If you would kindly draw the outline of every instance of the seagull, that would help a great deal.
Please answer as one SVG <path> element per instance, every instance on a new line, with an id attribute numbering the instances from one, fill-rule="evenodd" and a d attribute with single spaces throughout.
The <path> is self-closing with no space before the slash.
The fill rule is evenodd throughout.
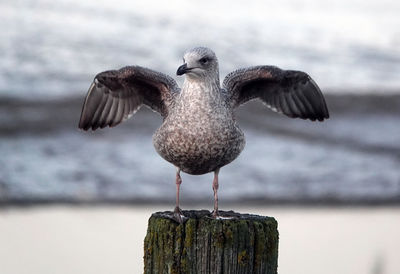
<path id="1" fill-rule="evenodd" d="M 163 122 L 153 135 L 153 145 L 160 156 L 176 167 L 176 204 L 173 215 L 175 220 L 181 223 L 184 216 L 180 208 L 179 196 L 182 180 L 180 175 L 181 171 L 195 176 L 213 172 L 214 176 L 212 184 L 214 195 L 214 209 L 211 218 L 219 218 L 218 205 L 218 175 L 221 168 L 237 158 L 245 146 L 245 138 L 235 118 L 235 110 L 241 105 L 253 99 L 261 100 L 268 108 L 289 117 L 322 121 L 329 118 L 329 112 L 321 90 L 309 75 L 301 71 L 283 70 L 275 66 L 255 66 L 236 70 L 228 74 L 220 86 L 218 59 L 215 53 L 207 47 L 196 47 L 184 52 L 183 63 L 176 71 L 177 76 L 186 75 L 182 88 L 178 86 L 174 79 L 162 73 L 139 66 L 129 66 L 116 70 L 105 71 L 96 75 L 86 95 L 78 127 L 84 130 L 113 127 L 128 119 L 144 105 L 159 113 L 163 117 Z"/>

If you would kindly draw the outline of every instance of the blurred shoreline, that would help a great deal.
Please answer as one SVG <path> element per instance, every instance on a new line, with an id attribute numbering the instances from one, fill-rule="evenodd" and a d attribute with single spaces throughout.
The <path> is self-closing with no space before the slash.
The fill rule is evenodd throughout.
<path id="1" fill-rule="evenodd" d="M 319 199 L 312 200 L 308 199 L 301 200 L 265 199 L 257 199 L 252 198 L 244 200 L 233 200 L 223 201 L 224 207 L 228 207 L 233 209 L 240 206 L 272 207 L 287 208 L 322 208 L 331 209 L 384 208 L 400 208 L 400 199 L 396 198 L 383 200 L 350 200 L 328 199 L 324 198 L 323 200 Z M 137 207 L 156 206 L 164 205 L 169 203 L 165 210 L 173 209 L 173 199 L 158 200 L 136 199 L 125 200 L 121 199 L 111 200 L 98 200 L 86 201 L 70 199 L 71 200 L 52 198 L 54 199 L 12 199 L 5 201 L 0 201 L 0 210 L 16 208 L 36 208 L 65 206 L 74 208 L 75 207 L 95 208 L 110 207 L 110 208 L 123 206 L 135 208 Z M 212 209 L 212 202 L 206 204 L 200 201 L 186 201 L 184 205 L 185 210 L 192 207 L 201 208 L 207 208 Z"/>
<path id="2" fill-rule="evenodd" d="M 238 159 L 223 169 L 221 183 L 221 200 L 233 206 L 238 203 L 248 205 L 365 206 L 400 205 L 400 129 L 398 125 L 400 114 L 400 94 L 376 95 L 372 91 L 368 94 L 325 94 L 331 118 L 323 123 L 291 119 L 271 111 L 258 102 L 251 102 L 238 109 L 237 118 L 247 138 L 246 149 Z M 174 168 L 158 156 L 151 145 L 151 136 L 161 123 L 160 116 L 144 107 L 128 121 L 113 129 L 108 128 L 91 132 L 79 131 L 77 127 L 84 96 L 61 99 L 37 100 L 0 97 L 0 150 L 3 156 L 0 160 L 0 207 L 16 207 L 63 204 L 68 205 L 150 205 L 174 201 Z M 211 181 L 203 176 L 185 176 L 183 188 L 183 202 L 189 204 L 211 202 Z M 153 166 L 157 167 L 156 174 L 149 169 Z"/>
<path id="3" fill-rule="evenodd" d="M 58 98 L 42 99 L 36 100 L 29 98 L 24 99 L 15 97 L 0 96 L 0 137 L 12 136 L 22 134 L 43 134 L 47 132 L 61 130 L 76 127 L 85 95 L 83 91 L 82 96 L 75 96 L 63 98 Z M 372 90 L 361 94 L 351 92 L 335 94 L 329 92 L 324 95 L 332 118 L 336 118 L 340 115 L 360 114 L 373 115 L 400 115 L 400 94 L 392 92 L 382 93 L 377 93 Z M 256 107 L 252 101 L 252 108 L 247 106 L 239 108 L 239 115 L 245 116 L 248 111 L 251 116 L 251 112 L 256 113 L 261 111 L 270 118 L 281 118 L 271 111 L 263 111 L 264 107 L 259 103 Z M 146 108 L 147 113 L 151 112 Z M 142 107 L 141 112 L 144 112 Z"/>

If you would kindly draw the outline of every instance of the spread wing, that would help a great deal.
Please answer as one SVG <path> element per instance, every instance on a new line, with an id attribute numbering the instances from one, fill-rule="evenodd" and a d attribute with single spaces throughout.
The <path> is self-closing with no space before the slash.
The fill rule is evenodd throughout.
<path id="1" fill-rule="evenodd" d="M 224 80 L 223 85 L 230 97 L 232 106 L 236 107 L 252 99 L 259 99 L 274 111 L 284 114 L 292 118 L 298 118 L 323 121 L 325 119 L 329 118 L 329 114 L 325 100 L 319 88 L 312 78 L 307 74 L 301 71 L 283 70 L 273 66 L 256 66 L 237 70 L 228 74 Z"/>
<path id="2" fill-rule="evenodd" d="M 175 96 L 179 93 L 179 89 L 175 81 L 170 77 L 161 73 L 152 70 L 137 66 L 130 66 L 117 70 L 112 70 L 99 73 L 95 78 L 89 89 L 83 105 L 82 111 L 79 124 L 79 128 L 86 130 L 90 129 L 94 130 L 108 126 L 112 127 L 131 117 L 143 104 L 158 112 L 165 118 L 168 114 L 168 110 L 173 103 Z"/>

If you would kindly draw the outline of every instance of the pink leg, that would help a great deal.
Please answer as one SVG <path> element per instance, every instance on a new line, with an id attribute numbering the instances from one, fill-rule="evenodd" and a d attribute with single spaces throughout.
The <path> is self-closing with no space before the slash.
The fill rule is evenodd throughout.
<path id="1" fill-rule="evenodd" d="M 174 219 L 179 223 L 183 223 L 182 216 L 183 214 L 179 206 L 179 202 L 180 186 L 182 182 L 182 180 L 180 174 L 180 170 L 181 169 L 177 168 L 176 177 L 176 206 L 174 210 Z"/>
<path id="2" fill-rule="evenodd" d="M 177 168 L 176 177 L 176 206 L 175 211 L 177 211 L 177 209 L 180 213 L 180 208 L 179 206 L 180 202 L 179 198 L 180 192 L 180 186 L 182 182 L 182 180 L 180 174 L 180 170 L 181 169 Z"/>
<path id="3" fill-rule="evenodd" d="M 215 218 L 219 216 L 218 207 L 218 193 L 217 193 L 219 185 L 218 180 L 219 169 L 216 169 L 214 172 L 214 174 L 213 185 L 212 185 L 214 193 L 214 208 L 213 215 L 212 213 L 213 218 Z"/>

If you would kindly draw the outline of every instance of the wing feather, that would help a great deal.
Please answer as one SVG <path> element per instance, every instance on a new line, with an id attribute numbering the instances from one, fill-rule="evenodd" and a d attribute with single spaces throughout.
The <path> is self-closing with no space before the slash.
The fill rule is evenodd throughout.
<path id="1" fill-rule="evenodd" d="M 298 93 L 296 89 L 294 93 L 293 91 L 292 98 L 294 102 L 298 108 L 300 112 L 301 116 L 299 117 L 304 117 L 307 113 L 307 111 L 303 103 L 299 98 L 297 93 Z"/>
<path id="2" fill-rule="evenodd" d="M 164 118 L 168 115 L 168 111 L 174 103 L 176 96 L 180 91 L 176 83 L 171 77 L 155 71 L 137 66 L 132 66 L 116 70 L 106 71 L 98 74 L 94 79 L 89 89 L 83 105 L 81 116 L 79 123 L 79 128 L 86 130 L 90 129 L 94 130 L 108 126 L 115 126 L 132 116 L 143 104 L 160 113 Z"/>
<path id="3" fill-rule="evenodd" d="M 88 124 L 83 126 L 83 129 L 87 128 L 88 130 L 92 124 L 93 125 L 92 129 L 94 130 L 98 128 L 101 125 L 99 124 L 102 113 L 107 102 L 108 96 L 108 94 L 104 93 L 103 92 L 101 101 L 99 104 L 92 117 L 91 115 L 90 117 L 89 113 L 85 113 L 83 117 L 83 115 L 81 115 L 81 122 L 84 116 L 86 118 L 89 120 L 85 120 L 89 123 Z M 99 91 L 101 90 L 97 91 L 95 92 L 101 92 Z"/>
<path id="4" fill-rule="evenodd" d="M 270 108 L 274 111 L 281 113 L 293 118 L 298 118 L 323 121 L 325 119 L 329 118 L 329 112 L 323 94 L 312 78 L 307 74 L 300 71 L 284 70 L 271 66 L 256 66 L 235 71 L 227 75 L 222 85 L 228 94 L 232 106 L 236 107 L 250 100 L 257 98 L 261 100 Z"/>
<path id="5" fill-rule="evenodd" d="M 116 113 L 118 106 L 118 97 L 114 97 L 113 95 L 112 100 L 112 104 L 109 112 L 107 116 L 105 124 L 111 126 L 115 117 L 116 117 Z"/>
<path id="6" fill-rule="evenodd" d="M 118 99 L 118 105 L 117 112 L 112 123 L 111 123 L 110 127 L 113 127 L 117 125 L 122 121 L 124 112 L 124 101 L 119 94 Z"/>
<path id="7" fill-rule="evenodd" d="M 99 122 L 100 128 L 104 128 L 106 126 L 107 122 L 107 118 L 110 112 L 113 102 L 113 97 L 108 94 L 107 95 L 107 100 L 105 105 L 101 113 L 101 115 L 99 119 Z"/>
<path id="8" fill-rule="evenodd" d="M 285 115 L 287 115 L 292 118 L 295 118 L 300 116 L 300 115 L 297 108 L 292 100 L 290 95 L 287 93 L 281 93 L 283 98 L 284 98 L 286 105 L 287 103 L 288 109 L 285 111 L 283 108 L 283 113 L 288 113 Z"/>

